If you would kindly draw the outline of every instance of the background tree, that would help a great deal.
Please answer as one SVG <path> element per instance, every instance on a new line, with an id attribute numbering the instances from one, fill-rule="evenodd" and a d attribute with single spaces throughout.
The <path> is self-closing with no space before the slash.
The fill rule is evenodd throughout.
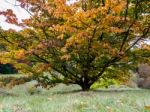
<path id="1" fill-rule="evenodd" d="M 17 73 L 16 69 L 10 64 L 6 63 L 8 64 L 4 64 L 0 63 L 0 74 L 12 74 Z M 0 52 L 6 52 L 6 50 L 7 50 L 5 45 L 4 44 L 0 44 Z"/>
<path id="2" fill-rule="evenodd" d="M 1 15 L 2 14 L 6 16 L 6 21 L 10 23 L 25 27 L 22 31 L 16 32 L 12 30 L 6 31 L 0 31 L 0 42 L 7 46 L 7 52 L 1 54 L 1 61 L 5 63 L 8 62 L 13 63 L 19 71 L 29 75 L 32 75 L 40 80 L 39 78 L 43 72 L 47 72 L 51 74 L 51 77 L 46 77 L 46 79 L 52 83 L 56 83 L 61 82 L 67 84 L 76 84 L 80 85 L 83 90 L 89 90 L 92 84 L 102 77 L 109 78 L 115 78 L 125 82 L 129 78 L 128 70 L 131 68 L 128 66 L 134 63 L 133 51 L 135 53 L 132 48 L 140 41 L 148 38 L 149 34 L 149 6 L 150 2 L 147 0 L 142 1 L 136 0 L 80 0 L 73 4 L 67 5 L 65 0 L 18 0 L 20 6 L 28 12 L 32 16 L 28 19 L 26 19 L 19 23 L 14 13 L 9 9 L 5 11 L 1 11 Z"/>

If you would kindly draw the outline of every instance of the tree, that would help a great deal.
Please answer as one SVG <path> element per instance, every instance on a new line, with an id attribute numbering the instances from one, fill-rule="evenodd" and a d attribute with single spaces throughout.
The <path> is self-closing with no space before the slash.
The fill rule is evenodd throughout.
<path id="1" fill-rule="evenodd" d="M 128 73 L 129 66 L 134 59 L 133 54 L 134 50 L 132 49 L 138 42 L 149 38 L 149 6 L 150 2 L 147 0 L 142 1 L 136 0 L 80 0 L 72 4 L 67 5 L 65 0 L 18 0 L 20 6 L 28 12 L 32 16 L 28 19 L 26 19 L 19 23 L 14 13 L 9 9 L 5 11 L 1 11 L 0 15 L 1 14 L 6 16 L 6 21 L 10 23 L 15 24 L 19 26 L 25 27 L 22 31 L 18 32 L 12 30 L 6 31 L 0 30 L 0 42 L 7 46 L 7 52 L 1 53 L 1 61 L 7 63 L 5 62 L 13 63 L 18 70 L 26 74 L 32 75 L 39 78 L 43 72 L 49 72 L 52 76 L 49 78 L 50 82 L 55 83 L 61 82 L 67 84 L 77 84 L 81 86 L 82 90 L 89 90 L 92 84 L 102 77 L 115 78 L 123 81 L 127 80 L 129 76 Z"/>

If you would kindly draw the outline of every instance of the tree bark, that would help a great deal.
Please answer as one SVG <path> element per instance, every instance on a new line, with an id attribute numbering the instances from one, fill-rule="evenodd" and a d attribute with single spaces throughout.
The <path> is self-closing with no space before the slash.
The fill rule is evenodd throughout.
<path id="1" fill-rule="evenodd" d="M 84 82 L 81 84 L 80 85 L 82 89 L 82 91 L 86 91 L 90 90 L 91 85 L 87 83 Z"/>

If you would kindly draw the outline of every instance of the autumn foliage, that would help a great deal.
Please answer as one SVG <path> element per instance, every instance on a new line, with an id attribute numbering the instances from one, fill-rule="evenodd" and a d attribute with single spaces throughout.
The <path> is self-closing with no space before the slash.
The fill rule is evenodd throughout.
<path id="1" fill-rule="evenodd" d="M 81 86 L 83 90 L 88 90 L 92 84 L 100 78 L 112 78 L 117 79 L 124 82 L 129 78 L 128 70 L 131 69 L 130 64 L 134 65 L 135 59 L 134 61 L 134 56 L 136 51 L 131 48 L 135 48 L 138 52 L 142 49 L 138 46 L 137 48 L 136 44 L 149 38 L 150 19 L 149 14 L 149 6 L 150 2 L 147 0 L 140 1 L 138 0 L 79 0 L 72 4 L 67 4 L 65 0 L 18 0 L 19 5 L 30 14 L 30 18 L 23 20 L 20 24 L 17 20 L 17 17 L 13 14 L 12 10 L 8 9 L 7 11 L 1 11 L 0 14 L 5 15 L 7 23 L 8 22 L 25 28 L 18 32 L 11 30 L 6 31 L 0 30 L 0 43 L 7 46 L 7 50 L 0 53 L 1 57 L 0 58 L 1 62 L 6 63 L 13 63 L 17 69 L 21 72 L 25 74 L 32 75 L 39 78 L 43 73 L 43 72 L 50 73 L 50 77 L 45 80 L 50 80 L 54 83 L 77 84 Z M 145 51 L 149 53 L 149 47 L 145 46 Z M 145 57 L 143 56 L 139 56 L 138 59 Z M 148 58 L 144 58 L 148 60 Z"/>

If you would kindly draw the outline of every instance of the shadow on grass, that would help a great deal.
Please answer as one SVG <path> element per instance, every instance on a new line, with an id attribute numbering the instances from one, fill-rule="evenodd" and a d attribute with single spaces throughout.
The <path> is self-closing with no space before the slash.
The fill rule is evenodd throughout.
<path id="1" fill-rule="evenodd" d="M 53 94 L 72 94 L 82 92 L 82 90 L 80 88 L 79 90 L 75 90 L 67 91 L 61 91 L 53 92 Z"/>
<path id="2" fill-rule="evenodd" d="M 97 90 L 92 90 L 90 91 L 97 92 L 129 92 L 142 91 L 142 89 L 99 89 Z"/>
<path id="3" fill-rule="evenodd" d="M 17 96 L 14 94 L 9 92 L 3 91 L 0 90 L 0 95 L 1 97 L 4 96 L 2 97 L 7 96 Z"/>
<path id="4" fill-rule="evenodd" d="M 88 91 L 83 91 L 80 89 L 76 90 L 66 91 L 59 91 L 52 93 L 55 94 L 68 94 L 81 93 L 92 93 L 90 92 L 94 93 L 92 92 L 97 93 L 110 93 L 117 92 L 115 93 L 128 92 L 140 92 L 141 91 L 142 92 L 144 90 L 150 91 L 150 89 L 104 89 L 92 90 L 92 89 Z"/>

